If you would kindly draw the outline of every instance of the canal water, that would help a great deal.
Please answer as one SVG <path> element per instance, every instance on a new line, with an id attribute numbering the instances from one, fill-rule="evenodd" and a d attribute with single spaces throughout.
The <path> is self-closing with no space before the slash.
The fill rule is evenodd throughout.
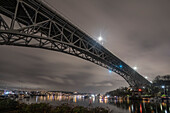
<path id="1" fill-rule="evenodd" d="M 149 101 L 134 101 L 126 100 L 126 101 L 120 98 L 116 100 L 101 99 L 97 98 L 86 98 L 88 99 L 83 98 L 80 96 L 34 96 L 30 98 L 23 99 L 22 102 L 29 104 L 34 103 L 48 103 L 55 106 L 60 105 L 66 103 L 68 103 L 72 105 L 76 105 L 88 107 L 97 107 L 97 106 L 105 108 L 109 108 L 114 113 L 170 113 L 170 103 L 165 102 L 163 103 L 152 103 Z"/>

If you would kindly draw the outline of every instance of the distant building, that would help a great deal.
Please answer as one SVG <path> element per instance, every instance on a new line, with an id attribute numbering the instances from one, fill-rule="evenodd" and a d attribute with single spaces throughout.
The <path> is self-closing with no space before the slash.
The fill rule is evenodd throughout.
<path id="1" fill-rule="evenodd" d="M 170 96 L 170 75 L 166 75 L 164 76 L 157 76 L 153 81 L 153 85 L 157 87 L 159 87 L 163 89 L 163 93 L 164 93 Z"/>
<path id="2" fill-rule="evenodd" d="M 3 95 L 4 95 L 4 90 L 0 90 L 0 96 Z"/>

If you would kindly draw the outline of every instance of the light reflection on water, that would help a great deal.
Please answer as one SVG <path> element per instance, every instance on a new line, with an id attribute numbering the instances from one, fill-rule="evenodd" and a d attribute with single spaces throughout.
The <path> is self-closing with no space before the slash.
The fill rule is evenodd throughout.
<path id="1" fill-rule="evenodd" d="M 24 102 L 29 104 L 32 103 L 38 103 L 42 102 L 45 103 L 49 103 L 53 105 L 59 105 L 64 103 L 68 103 L 78 105 L 85 106 L 85 107 L 89 106 L 93 106 L 93 107 L 97 106 L 104 107 L 108 107 L 116 112 L 117 111 L 119 111 L 119 113 L 155 113 L 169 113 L 170 109 L 169 104 L 170 106 L 170 103 L 150 103 L 150 101 L 136 101 L 124 100 L 121 98 L 119 98 L 115 100 L 111 100 L 100 98 L 91 97 L 86 99 L 81 96 L 82 95 L 63 96 L 59 95 L 60 96 L 47 95 L 49 96 L 36 96 L 29 98 L 31 99 L 27 99 L 21 100 Z"/>
<path id="2" fill-rule="evenodd" d="M 158 103 L 151 103 L 149 100 L 149 99 L 146 101 L 134 101 L 126 100 L 126 101 L 122 99 L 117 99 L 119 100 L 109 101 L 109 104 L 114 105 L 122 109 L 128 109 L 130 113 L 170 113 L 169 110 L 170 112 L 170 103 L 166 102 Z"/>

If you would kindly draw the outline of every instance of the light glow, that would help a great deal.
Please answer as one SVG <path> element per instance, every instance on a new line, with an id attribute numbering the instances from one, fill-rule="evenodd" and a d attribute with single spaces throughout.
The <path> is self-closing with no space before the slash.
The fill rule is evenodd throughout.
<path id="1" fill-rule="evenodd" d="M 99 41 L 102 41 L 103 39 L 100 35 L 98 38 Z"/>
<path id="2" fill-rule="evenodd" d="M 132 68 L 135 70 L 139 69 L 135 66 L 135 67 Z"/>
<path id="3" fill-rule="evenodd" d="M 109 73 L 112 73 L 112 70 L 109 70 Z"/>

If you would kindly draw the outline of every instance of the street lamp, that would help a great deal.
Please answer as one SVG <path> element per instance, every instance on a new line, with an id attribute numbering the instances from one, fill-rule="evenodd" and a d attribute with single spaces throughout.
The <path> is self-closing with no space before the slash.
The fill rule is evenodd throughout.
<path id="1" fill-rule="evenodd" d="M 164 85 L 160 87 L 162 87 L 164 90 L 165 86 Z"/>
<path id="2" fill-rule="evenodd" d="M 165 93 L 165 86 L 164 85 L 160 86 L 162 87 L 163 90 L 164 88 L 164 95 Z"/>
<path id="3" fill-rule="evenodd" d="M 134 70 L 138 70 L 137 69 L 136 65 L 135 67 L 133 67 Z"/>
<path id="4" fill-rule="evenodd" d="M 146 79 L 149 77 L 145 76 L 145 80 Z"/>
<path id="5" fill-rule="evenodd" d="M 100 42 L 104 39 L 100 36 L 98 38 L 99 43 Z"/>
<path id="6" fill-rule="evenodd" d="M 109 73 L 112 73 L 112 70 L 109 70 Z"/>

